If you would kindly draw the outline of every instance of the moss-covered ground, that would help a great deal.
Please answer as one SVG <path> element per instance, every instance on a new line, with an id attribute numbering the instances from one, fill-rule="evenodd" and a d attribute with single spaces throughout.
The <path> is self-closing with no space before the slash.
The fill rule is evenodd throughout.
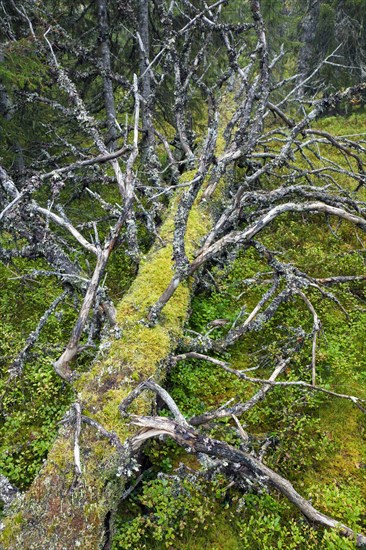
<path id="1" fill-rule="evenodd" d="M 18 259 L 7 268 L 1 266 L 1 363 L 3 370 L 1 382 L 0 466 L 3 473 L 21 489 L 27 488 L 42 464 L 58 430 L 58 422 L 77 395 L 86 408 L 86 412 L 123 437 L 128 433 L 126 425 L 118 418 L 117 406 L 129 390 L 141 380 L 149 376 L 175 346 L 189 307 L 189 289 L 183 285 L 165 309 L 161 325 L 150 328 L 140 322 L 165 287 L 171 276 L 171 247 L 158 247 L 142 262 L 138 277 L 120 303 L 117 314 L 122 336 L 114 341 L 89 371 L 83 374 L 72 392 L 53 373 L 51 363 L 75 318 L 77 304 L 68 299 L 46 326 L 25 367 L 22 379 L 9 381 L 7 368 L 38 321 L 40 315 L 61 290 L 55 279 L 16 279 L 30 268 Z M 145 480 L 123 507 L 123 513 L 116 521 L 115 548 L 233 549 L 252 548 L 353 548 L 354 544 L 334 534 L 312 529 L 282 497 L 264 492 L 243 494 L 230 488 L 224 477 L 217 477 L 213 484 L 188 478 L 183 482 L 174 478 L 174 468 L 183 462 L 196 471 L 198 462 L 171 443 L 162 444 L 153 442 L 146 449 L 146 463 L 152 467 Z M 241 419 L 251 437 L 250 443 L 256 451 L 268 436 L 272 442 L 265 459 L 270 466 L 291 479 L 297 489 L 323 511 L 360 530 L 366 531 L 366 418 L 352 403 L 318 394 L 280 388 L 272 390 L 264 402 Z M 347 312 L 314 291 L 308 293 L 323 323 L 317 354 L 318 383 L 335 391 L 366 397 L 365 329 L 366 303 L 364 283 L 352 283 L 331 289 Z M 345 222 L 325 221 L 323 217 L 285 215 L 263 234 L 263 242 L 271 249 L 279 252 L 281 261 L 292 263 L 315 277 L 361 274 L 365 272 L 364 236 Z M 188 326 L 190 330 L 205 332 L 210 321 L 217 318 L 235 319 L 243 306 L 249 312 L 268 287 L 265 274 L 258 284 L 250 287 L 242 282 L 269 267 L 250 249 L 225 267 L 219 265 L 210 267 L 217 288 L 208 290 L 202 282 L 198 286 Z M 221 405 L 232 398 L 245 400 L 255 391 L 255 387 L 241 382 L 209 363 L 186 361 L 177 364 L 166 382 L 176 401 L 187 416 Z M 238 369 L 261 365 L 256 373 L 264 376 L 270 373 L 271 360 L 300 324 L 309 331 L 313 320 L 301 300 L 296 299 L 282 307 L 261 333 L 250 334 L 223 356 Z M 119 299 L 135 274 L 128 258 L 118 251 L 109 269 L 108 283 L 114 296 Z M 319 122 L 319 128 L 340 135 L 358 133 L 365 127 L 366 115 L 357 113 L 348 118 L 334 117 Z M 71 442 L 67 439 L 51 451 L 51 457 L 71 485 L 73 478 Z M 310 380 L 310 340 L 304 346 L 288 368 L 287 378 Z M 189 233 L 189 255 L 196 249 L 209 221 L 201 211 L 195 210 L 192 215 Z M 108 462 L 108 444 L 100 439 L 94 447 L 95 460 L 106 466 L 106 478 L 95 484 L 96 496 L 114 465 Z M 104 504 L 91 499 L 81 509 L 92 526 L 101 522 Z M 239 442 L 230 420 L 217 423 L 212 433 L 234 444 Z M 161 230 L 161 238 L 169 244 L 173 231 L 173 218 L 169 215 Z M 23 517 L 19 513 L 4 533 L 11 538 L 22 527 Z M 49 510 L 50 517 L 60 512 L 61 498 L 56 496 Z M 85 354 L 75 367 L 83 373 L 91 357 Z M 85 427 L 83 443 L 88 453 L 88 441 L 96 436 Z M 137 406 L 140 411 L 148 409 L 150 401 L 141 399 Z M 47 492 L 47 486 L 37 486 L 38 498 Z M 329 145 L 323 150 L 331 159 L 335 152 Z M 114 498 L 120 488 L 117 484 L 109 489 Z M 41 262 L 34 262 L 33 269 L 47 269 Z M 80 495 L 89 491 L 87 478 Z M 58 475 L 48 483 L 59 483 Z M 365 199 L 365 191 L 361 190 L 359 197 Z M 155 477 L 162 470 L 167 476 Z M 212 336 L 220 336 L 219 328 Z"/>
<path id="2" fill-rule="evenodd" d="M 196 471 L 198 462 L 170 442 L 164 444 L 153 442 L 145 452 L 152 469 L 134 495 L 122 505 L 114 545 L 115 549 L 129 548 L 209 550 L 264 549 L 338 549 L 355 548 L 355 543 L 311 526 L 280 496 L 260 490 L 246 494 L 233 490 L 225 479 L 218 475 L 213 484 L 187 474 L 184 482 L 175 476 L 174 470 L 181 462 Z M 265 400 L 240 419 L 250 436 L 250 445 L 256 451 L 268 437 L 272 441 L 264 459 L 268 465 L 291 480 L 295 487 L 319 509 L 360 531 L 366 531 L 366 417 L 352 402 L 317 393 L 291 388 L 276 388 L 270 392 Z M 317 383 L 336 392 L 366 397 L 365 327 L 366 323 L 366 299 L 364 283 L 351 283 L 329 288 L 344 309 L 315 290 L 306 291 L 321 319 L 323 326 L 317 349 Z M 365 273 L 365 236 L 346 223 L 308 215 L 300 218 L 287 214 L 268 229 L 261 239 L 268 248 L 277 252 L 281 261 L 293 264 L 314 277 L 327 277 L 333 275 L 359 275 Z M 213 265 L 210 270 L 216 284 L 208 290 L 202 281 L 194 299 L 188 329 L 205 334 L 212 319 L 223 318 L 234 322 L 243 306 L 249 313 L 269 286 L 268 267 L 251 248 L 236 258 L 229 266 Z M 230 401 L 249 398 L 257 387 L 239 380 L 210 363 L 193 360 L 178 363 L 170 373 L 168 386 L 181 409 L 188 417 Z M 249 334 L 221 357 L 240 369 L 260 366 L 254 374 L 262 377 L 270 375 L 274 359 L 285 343 L 293 339 L 296 327 L 302 326 L 307 332 L 311 331 L 312 317 L 301 300 L 296 298 L 283 306 L 261 332 Z M 319 122 L 319 128 L 339 135 L 359 133 L 366 124 L 366 115 L 356 113 L 350 117 L 325 119 Z M 286 380 L 311 380 L 311 338 L 296 355 L 286 371 Z M 216 423 L 211 433 L 233 444 L 239 444 L 234 422 L 227 420 Z M 251 287 L 245 282 L 260 272 L 264 275 Z M 331 158 L 337 156 L 331 147 L 324 146 L 324 154 Z M 211 336 L 222 336 L 225 329 L 218 329 Z M 358 198 L 365 199 L 365 192 L 361 191 Z M 156 473 L 163 470 L 164 474 L 156 479 Z"/>

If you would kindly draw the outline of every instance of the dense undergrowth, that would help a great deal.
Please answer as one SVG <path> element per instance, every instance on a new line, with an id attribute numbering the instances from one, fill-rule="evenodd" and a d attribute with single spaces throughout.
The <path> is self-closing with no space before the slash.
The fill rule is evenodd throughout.
<path id="1" fill-rule="evenodd" d="M 145 461 L 148 470 L 143 481 L 128 500 L 121 505 L 121 514 L 117 517 L 114 548 L 167 548 L 229 550 L 248 548 L 353 548 L 353 543 L 340 538 L 334 533 L 312 529 L 284 499 L 261 488 L 244 493 L 229 487 L 223 471 L 209 481 L 197 474 L 198 459 L 184 453 L 171 442 L 151 442 L 147 448 Z M 366 418 L 352 403 L 297 389 L 274 388 L 262 403 L 240 419 L 249 434 L 251 448 L 257 452 L 265 440 L 271 440 L 265 458 L 267 464 L 290 479 L 298 490 L 323 511 L 362 531 L 366 529 Z M 0 266 L 1 370 L 0 470 L 21 490 L 28 487 L 42 463 L 58 429 L 57 424 L 72 401 L 74 393 L 54 374 L 51 363 L 67 339 L 77 311 L 73 298 L 68 298 L 50 319 L 24 368 L 23 377 L 9 380 L 8 367 L 24 345 L 24 340 L 35 327 L 41 314 L 61 291 L 57 281 L 49 277 L 46 282 L 17 277 L 29 271 L 29 265 L 17 260 L 7 268 Z M 364 285 L 353 283 L 331 289 L 348 314 L 337 305 L 313 291 L 309 295 L 323 323 L 317 354 L 318 384 L 336 391 L 365 396 L 366 371 L 364 329 L 366 322 L 366 302 Z M 279 253 L 280 261 L 292 263 L 312 276 L 353 275 L 364 273 L 364 238 L 345 222 L 339 224 L 320 216 L 298 217 L 287 215 L 282 217 L 263 234 L 263 244 Z M 205 333 L 212 319 L 223 318 L 233 322 L 244 307 L 248 313 L 269 286 L 265 276 L 268 268 L 253 250 L 240 254 L 227 265 L 218 262 L 209 268 L 215 283 L 209 290 L 202 282 L 193 301 L 188 330 Z M 218 406 L 232 399 L 248 399 L 256 389 L 208 363 L 191 360 L 178 363 L 170 372 L 167 383 L 174 398 L 187 417 Z M 300 325 L 309 332 L 312 320 L 302 301 L 295 299 L 282 307 L 260 333 L 251 334 L 222 356 L 237 368 L 260 367 L 255 373 L 263 377 L 270 374 L 271 361 L 285 342 L 292 338 Z M 109 268 L 108 286 L 117 300 L 134 276 L 129 257 L 118 251 Z M 364 113 L 349 117 L 324 119 L 319 126 L 335 134 L 358 133 L 366 120 Z M 287 371 L 287 379 L 310 380 L 311 340 L 304 342 Z M 227 420 L 215 424 L 211 434 L 235 445 L 241 444 L 233 421 Z M 94 354 L 92 349 L 76 366 L 82 370 Z M 187 465 L 183 479 L 174 472 L 181 462 Z M 259 273 L 264 273 L 253 287 L 244 282 Z M 32 269 L 47 268 L 39 262 L 34 262 Z M 211 336 L 217 337 L 223 329 L 217 329 Z"/>
<path id="2" fill-rule="evenodd" d="M 217 475 L 209 482 L 197 474 L 198 461 L 171 442 L 150 444 L 146 452 L 146 464 L 150 467 L 141 485 L 121 507 L 114 543 L 114 549 L 136 548 L 215 549 L 325 548 L 338 549 L 354 548 L 354 542 L 341 538 L 336 533 L 312 528 L 284 498 L 259 488 L 243 493 L 233 489 L 223 475 Z M 264 459 L 268 465 L 291 480 L 295 487 L 319 509 L 361 531 L 366 529 L 366 418 L 351 402 L 296 388 L 274 388 L 260 404 L 241 417 L 242 424 L 249 435 L 249 447 L 257 453 L 265 440 L 271 441 Z M 317 351 L 317 383 L 325 388 L 366 398 L 365 384 L 366 374 L 364 329 L 366 321 L 366 300 L 364 283 L 342 284 L 330 289 L 341 306 L 315 291 L 306 291 L 323 324 Z M 285 215 L 267 230 L 261 241 L 270 249 L 278 252 L 281 262 L 292 263 L 313 277 L 363 274 L 365 269 L 364 238 L 345 222 L 324 221 L 324 217 Z M 268 267 L 252 249 L 239 254 L 228 266 L 220 262 L 210 267 L 211 277 L 215 282 L 209 290 L 201 283 L 192 304 L 192 312 L 188 329 L 203 334 L 207 332 L 213 319 L 226 319 L 233 323 L 244 307 L 249 313 L 268 287 Z M 236 378 L 210 363 L 194 360 L 176 363 L 170 372 L 168 382 L 171 393 L 186 416 L 216 408 L 229 401 L 249 398 L 257 388 Z M 261 332 L 250 334 L 221 357 L 240 369 L 260 366 L 253 374 L 260 377 L 270 376 L 272 360 L 287 341 L 292 341 L 299 325 L 307 332 L 311 331 L 312 319 L 301 299 L 293 299 L 282 307 Z M 311 339 L 304 341 L 286 373 L 286 380 L 311 380 Z M 346 119 L 333 117 L 319 122 L 321 128 L 339 135 L 358 133 L 365 123 L 365 115 L 357 114 Z M 241 445 L 233 420 L 216 422 L 211 434 L 235 445 Z M 255 285 L 249 286 L 246 281 L 258 275 L 262 273 Z M 210 335 L 216 337 L 226 329 L 219 328 Z M 325 153 L 330 156 L 335 154 L 330 148 Z M 179 464 L 181 476 L 175 473 Z"/>

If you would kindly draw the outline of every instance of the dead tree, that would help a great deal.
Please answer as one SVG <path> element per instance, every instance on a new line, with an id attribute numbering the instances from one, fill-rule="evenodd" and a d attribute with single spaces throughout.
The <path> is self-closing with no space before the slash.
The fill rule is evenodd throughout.
<path id="1" fill-rule="evenodd" d="M 62 115 L 69 137 L 66 156 L 51 155 L 45 167 L 37 157 L 20 178 L 7 167 L 0 170 L 1 225 L 3 230 L 28 242 L 20 251 L 17 247 L 0 250 L 4 263 L 15 257 L 43 256 L 67 290 L 81 294 L 82 305 L 64 352 L 53 360 L 54 371 L 75 389 L 76 400 L 66 417 L 46 462 L 28 492 L 10 506 L 2 534 L 3 548 L 36 548 L 40 539 L 47 548 L 103 548 L 111 519 L 130 476 L 139 469 L 137 451 L 145 439 L 164 433 L 196 451 L 227 460 L 243 476 L 259 477 L 289 498 L 311 522 L 339 530 L 346 537 L 356 536 L 353 530 L 316 510 L 297 493 L 290 483 L 248 454 L 198 433 L 193 427 L 224 416 L 236 417 L 263 400 L 274 385 L 296 385 L 307 391 L 328 391 L 316 385 L 316 343 L 321 321 L 306 292 L 310 287 L 333 299 L 326 285 L 344 282 L 343 273 L 335 273 L 333 279 L 317 279 L 282 261 L 261 242 L 262 232 L 284 213 L 332 216 L 344 221 L 361 232 L 366 232 L 365 204 L 358 195 L 365 183 L 365 145 L 362 139 L 334 136 L 312 127 L 313 121 L 337 105 L 365 92 L 365 83 L 310 101 L 301 95 L 296 75 L 277 82 L 276 69 L 285 54 L 270 58 L 259 0 L 251 0 L 248 22 L 234 24 L 226 21 L 226 0 L 211 3 L 155 0 L 154 8 L 163 24 L 159 29 L 159 40 L 148 40 L 146 13 L 140 1 L 139 21 L 143 36 L 131 27 L 128 38 L 141 53 L 131 79 L 114 69 L 107 3 L 99 0 L 96 25 L 99 57 L 92 57 L 91 47 L 71 41 L 65 60 L 60 62 L 67 30 L 53 26 L 38 6 L 13 5 L 8 28 L 17 17 L 48 65 L 53 82 L 50 96 L 23 90 L 17 101 L 33 102 Z M 187 421 L 161 386 L 168 358 L 174 352 L 186 321 L 195 276 L 217 257 L 237 249 L 254 248 L 271 268 L 272 285 L 245 319 L 230 328 L 222 339 L 198 338 L 174 359 L 191 356 L 215 362 L 233 375 L 261 386 L 249 401 L 211 411 Z M 252 378 L 208 353 L 225 350 L 244 335 L 261 329 L 276 313 L 281 304 L 297 296 L 305 303 L 312 320 L 312 380 L 292 382 L 280 379 L 295 350 L 284 352 L 268 379 Z M 156 239 L 128 292 L 114 310 L 101 282 L 112 253 L 121 238 L 135 261 L 139 256 L 136 220 L 139 215 Z M 89 370 L 81 376 L 73 366 L 73 359 L 85 349 L 87 323 L 95 314 L 99 302 L 113 327 Z M 79 174 L 91 175 L 92 186 L 82 188 L 106 214 L 107 220 L 88 219 L 73 221 L 58 190 L 63 189 L 73 201 L 73 184 Z M 90 60 L 97 68 L 97 82 L 102 82 L 101 93 L 105 123 L 91 113 L 101 108 L 78 83 L 76 76 L 91 78 Z M 140 395 L 143 388 L 157 391 L 169 405 L 176 420 L 150 418 L 151 394 Z M 41 320 L 12 367 L 10 378 L 21 376 L 21 366 L 44 324 Z M 165 163 L 140 179 L 146 142 L 156 158 L 166 156 Z M 82 252 L 94 267 L 91 277 L 80 285 L 80 269 L 75 259 Z M 191 112 L 194 100 L 201 106 L 201 135 L 195 138 L 191 125 Z M 124 410 L 138 396 L 133 424 L 147 429 L 135 435 Z M 120 198 L 114 204 L 105 199 L 101 183 L 113 184 Z M 337 163 L 325 156 L 324 145 L 333 147 L 345 161 Z M 349 399 L 364 412 L 365 406 L 357 396 L 334 394 L 335 398 Z M 117 111 L 117 92 L 123 92 L 124 117 Z M 156 226 L 167 198 L 169 202 L 163 225 Z M 230 177 L 238 164 L 243 168 L 239 182 Z M 343 177 L 353 182 L 353 190 L 342 188 Z M 45 322 L 56 307 L 54 303 L 47 308 Z M 85 74 L 77 67 L 87 58 Z M 364 546 L 365 536 L 358 534 L 357 543 Z M 74 145 L 75 131 L 80 138 L 80 146 Z M 261 182 L 271 180 L 270 188 Z"/>

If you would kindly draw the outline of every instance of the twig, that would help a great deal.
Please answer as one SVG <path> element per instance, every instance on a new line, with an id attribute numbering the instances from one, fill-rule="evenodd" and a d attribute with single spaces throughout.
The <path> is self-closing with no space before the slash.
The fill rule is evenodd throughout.
<path id="1" fill-rule="evenodd" d="M 78 476 L 82 474 L 81 464 L 80 459 L 80 453 L 79 440 L 81 429 L 81 409 L 80 404 L 76 402 L 73 406 L 75 411 L 75 422 L 74 445 L 74 455 L 75 471 Z"/>

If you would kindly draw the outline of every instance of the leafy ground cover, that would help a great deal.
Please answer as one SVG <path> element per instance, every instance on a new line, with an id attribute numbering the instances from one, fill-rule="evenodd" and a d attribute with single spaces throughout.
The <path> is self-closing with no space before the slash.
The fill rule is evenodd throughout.
<path id="1" fill-rule="evenodd" d="M 354 543 L 333 533 L 312 529 L 281 496 L 256 489 L 245 494 L 233 489 L 223 476 L 218 475 L 209 483 L 196 474 L 197 460 L 178 449 L 174 443 L 153 443 L 146 450 L 146 460 L 151 469 L 140 487 L 122 506 L 113 548 L 247 549 L 294 548 L 354 548 Z M 366 418 L 351 402 L 296 388 L 277 388 L 272 390 L 263 402 L 240 419 L 249 436 L 251 448 L 256 452 L 268 437 L 271 443 L 264 457 L 267 464 L 290 479 L 296 488 L 321 510 L 361 531 L 366 529 Z M 366 373 L 364 329 L 366 321 L 366 301 L 364 283 L 353 283 L 331 288 L 340 305 L 313 290 L 308 294 L 323 324 L 317 351 L 317 370 L 318 384 L 333 391 L 366 397 L 365 382 Z M 267 233 L 263 241 L 269 249 L 277 251 L 282 262 L 291 263 L 315 277 L 326 277 L 332 274 L 353 275 L 364 272 L 365 257 L 364 242 L 347 223 L 337 224 L 320 216 L 299 218 L 289 215 L 280 219 Z M 227 267 L 219 264 L 210 268 L 216 286 L 208 290 L 201 285 L 193 301 L 189 330 L 205 334 L 212 319 L 227 319 L 233 323 L 244 306 L 248 313 L 267 289 L 265 273 L 269 267 L 251 250 L 241 254 Z M 176 364 L 170 373 L 168 382 L 171 394 L 187 417 L 216 407 L 232 399 L 248 399 L 255 391 L 254 386 L 243 382 L 210 363 L 196 360 L 187 360 Z M 251 333 L 221 358 L 230 362 L 234 368 L 243 369 L 259 365 L 256 375 L 262 378 L 270 374 L 271 360 L 299 326 L 309 331 L 313 321 L 301 299 L 283 305 L 272 320 L 260 333 Z M 318 124 L 321 129 L 340 135 L 356 133 L 365 126 L 366 118 L 363 113 L 344 118 L 325 119 Z M 311 340 L 303 345 L 286 372 L 286 380 L 310 380 Z M 226 420 L 216 423 L 211 435 L 240 446 L 234 421 Z M 182 463 L 187 467 L 183 480 L 175 474 L 175 468 Z M 249 287 L 245 281 L 263 273 L 256 285 Z M 218 328 L 213 336 L 219 336 L 225 329 Z M 164 471 L 156 479 L 154 472 Z M 334 155 L 330 147 L 327 155 Z"/>
<path id="2" fill-rule="evenodd" d="M 129 499 L 121 505 L 113 548 L 180 548 L 184 549 L 289 548 L 353 548 L 353 543 L 331 533 L 312 529 L 284 499 L 262 489 L 242 493 L 229 485 L 223 471 L 209 481 L 197 475 L 198 461 L 171 443 L 152 442 L 146 449 L 147 475 Z M 366 529 L 366 418 L 352 403 L 314 393 L 305 393 L 299 389 L 274 388 L 261 404 L 240 420 L 250 436 L 250 445 L 256 452 L 267 438 L 271 441 L 265 457 L 266 463 L 284 475 L 320 509 L 361 531 Z M 25 367 L 21 380 L 9 380 L 8 367 L 21 349 L 28 334 L 35 328 L 39 315 L 61 291 L 51 277 L 45 285 L 24 276 L 26 267 L 18 259 L 8 268 L 0 267 L 1 369 L 0 469 L 20 489 L 27 488 L 42 464 L 57 431 L 59 421 L 72 401 L 74 395 L 54 373 L 51 363 L 57 347 L 66 340 L 76 314 L 73 299 L 67 299 L 48 322 Z M 366 398 L 366 373 L 364 329 L 366 322 L 365 285 L 353 283 L 331 288 L 343 308 L 313 291 L 309 295 L 323 323 L 317 354 L 318 384 L 335 391 L 353 394 Z M 365 261 L 364 240 L 346 222 L 336 223 L 323 217 L 288 215 L 279 219 L 267 232 L 263 241 L 268 248 L 278 252 L 282 262 L 292 263 L 317 278 L 333 274 L 352 275 L 362 273 Z M 244 307 L 248 312 L 268 287 L 265 274 L 268 268 L 253 250 L 239 254 L 227 267 L 219 263 L 209 268 L 216 285 L 208 289 L 201 283 L 193 301 L 189 330 L 205 333 L 212 318 L 224 318 L 233 322 Z M 178 363 L 170 372 L 167 385 L 184 414 L 193 415 L 218 406 L 232 398 L 249 399 L 255 388 L 206 362 L 191 360 Z M 309 331 L 312 321 L 308 311 L 299 299 L 283 305 L 264 331 L 249 335 L 222 357 L 241 370 L 259 364 L 258 375 L 265 376 L 270 373 L 270 361 L 300 324 Z M 342 135 L 356 133 L 366 124 L 365 114 L 357 113 L 347 118 L 334 117 L 321 121 L 320 129 Z M 109 286 L 116 297 L 120 297 L 121 286 L 126 288 L 133 275 L 125 256 L 118 252 L 109 270 Z M 287 371 L 287 379 L 310 379 L 310 341 L 306 341 Z M 232 421 L 221 421 L 214 426 L 211 434 L 237 445 L 241 444 Z M 188 469 L 182 480 L 174 471 L 183 462 Z M 255 286 L 248 286 L 246 281 L 259 273 L 263 273 Z M 46 267 L 35 261 L 34 270 Z M 213 336 L 218 336 L 223 329 L 217 329 Z"/>

